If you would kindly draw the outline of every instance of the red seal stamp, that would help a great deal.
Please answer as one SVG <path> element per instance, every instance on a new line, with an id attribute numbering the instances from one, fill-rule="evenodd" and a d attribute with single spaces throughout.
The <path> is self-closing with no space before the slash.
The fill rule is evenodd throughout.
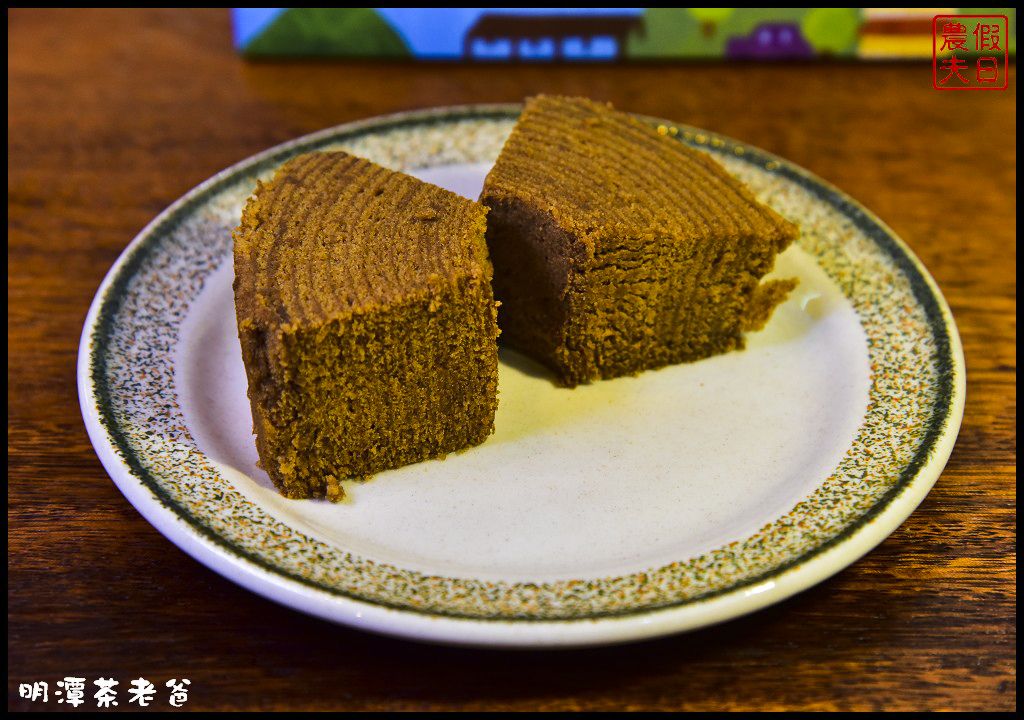
<path id="1" fill-rule="evenodd" d="M 992 89 L 1004 89 L 1008 87 L 1008 17 L 1003 15 L 935 15 L 932 22 L 933 48 L 933 88 L 941 90 Z"/>

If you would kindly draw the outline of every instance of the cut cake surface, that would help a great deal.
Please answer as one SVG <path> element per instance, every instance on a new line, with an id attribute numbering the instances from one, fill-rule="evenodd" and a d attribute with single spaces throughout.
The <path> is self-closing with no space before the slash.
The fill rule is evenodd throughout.
<path id="1" fill-rule="evenodd" d="M 777 256 L 797 235 L 797 227 L 754 199 L 749 191 L 712 159 L 627 114 L 588 99 L 541 96 L 529 99 L 485 184 L 480 201 L 489 208 L 487 239 L 495 270 L 494 287 L 503 341 L 549 366 L 567 386 L 702 358 L 743 347 L 743 332 L 760 328 L 796 283 L 793 279 L 760 283 Z"/>
<path id="2" fill-rule="evenodd" d="M 308 154 L 290 160 L 250 198 L 234 236 L 235 294 L 237 320 L 261 465 L 284 496 L 339 498 L 340 481 L 435 457 L 484 441 L 492 433 L 497 391 L 496 310 L 490 283 L 492 272 L 484 239 L 486 210 L 478 204 L 440 188 L 342 152 Z"/>

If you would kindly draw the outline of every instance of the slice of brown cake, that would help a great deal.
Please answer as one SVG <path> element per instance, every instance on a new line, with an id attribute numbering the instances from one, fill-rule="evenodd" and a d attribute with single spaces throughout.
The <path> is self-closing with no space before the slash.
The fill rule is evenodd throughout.
<path id="1" fill-rule="evenodd" d="M 492 273 L 484 238 L 486 209 L 443 189 L 341 152 L 305 154 L 288 162 L 250 198 L 234 236 L 235 298 L 239 333 L 248 382 L 257 445 L 262 465 L 280 491 L 289 498 L 340 497 L 340 480 L 439 456 L 483 441 L 492 433 L 497 391 L 496 309 L 490 284 Z"/>
<path id="2" fill-rule="evenodd" d="M 773 267 L 775 256 L 797 236 L 798 228 L 755 200 L 749 191 L 712 159 L 630 115 L 587 99 L 541 96 L 527 100 L 519 121 L 486 180 L 480 201 L 489 208 L 487 238 L 495 273 L 494 286 L 503 341 L 548 365 L 567 386 L 697 359 L 743 347 L 743 331 L 762 328 L 775 307 L 796 284 L 794 280 L 759 282 Z"/>

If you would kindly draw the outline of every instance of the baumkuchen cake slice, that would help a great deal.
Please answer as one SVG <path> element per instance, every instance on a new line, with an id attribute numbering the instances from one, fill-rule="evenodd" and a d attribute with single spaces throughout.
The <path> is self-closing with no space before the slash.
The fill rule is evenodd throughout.
<path id="1" fill-rule="evenodd" d="M 492 433 L 497 391 L 496 310 L 490 283 L 492 274 L 484 237 L 486 209 L 449 191 L 341 152 L 304 154 L 286 163 L 269 183 L 261 184 L 249 200 L 234 236 L 235 296 L 238 325 L 260 461 L 280 491 L 288 497 L 341 497 L 339 481 L 442 455 L 483 441 Z"/>
<path id="2" fill-rule="evenodd" d="M 797 236 L 798 228 L 755 200 L 749 191 L 712 159 L 629 115 L 587 99 L 541 96 L 529 99 L 486 182 L 480 201 L 489 208 L 487 237 L 495 273 L 494 286 L 503 341 L 548 365 L 567 386 L 702 358 L 743 347 L 743 332 L 762 328 L 775 307 L 796 284 L 794 280 L 761 282 L 779 253 Z"/>

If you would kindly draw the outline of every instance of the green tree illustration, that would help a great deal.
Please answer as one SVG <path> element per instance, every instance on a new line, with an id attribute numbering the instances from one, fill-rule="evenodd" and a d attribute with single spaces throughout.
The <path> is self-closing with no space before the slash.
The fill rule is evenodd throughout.
<path id="1" fill-rule="evenodd" d="M 410 58 L 411 53 L 403 40 L 394 29 L 371 8 L 295 8 L 285 10 L 245 46 L 244 51 L 246 55 L 322 55 L 373 56 L 397 58 Z"/>
<path id="2" fill-rule="evenodd" d="M 736 8 L 688 8 L 689 13 L 695 17 L 700 24 L 702 35 L 709 38 L 714 36 L 719 24 L 726 20 L 733 12 Z"/>
<path id="3" fill-rule="evenodd" d="M 818 53 L 835 55 L 850 54 L 856 50 L 861 19 L 859 10 L 855 8 L 823 7 L 825 8 L 811 8 L 803 18 L 801 29 L 806 39 Z"/>

